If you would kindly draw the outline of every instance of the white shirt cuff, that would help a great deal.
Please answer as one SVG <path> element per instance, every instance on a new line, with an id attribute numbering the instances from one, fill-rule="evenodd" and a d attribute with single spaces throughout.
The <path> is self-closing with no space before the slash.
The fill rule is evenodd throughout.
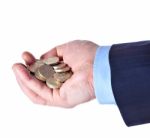
<path id="1" fill-rule="evenodd" d="M 96 97 L 99 102 L 99 103 L 104 104 L 116 104 L 112 89 L 111 82 L 111 74 L 109 60 L 109 53 L 111 46 L 102 46 L 98 48 L 96 52 L 94 63 L 93 71 L 94 81 L 94 85 L 95 93 Z"/>

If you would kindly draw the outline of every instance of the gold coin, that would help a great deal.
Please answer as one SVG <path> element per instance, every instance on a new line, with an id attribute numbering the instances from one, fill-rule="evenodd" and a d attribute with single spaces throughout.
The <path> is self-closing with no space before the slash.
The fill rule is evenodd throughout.
<path id="1" fill-rule="evenodd" d="M 43 79 L 45 79 L 45 80 L 49 78 L 49 77 L 53 77 L 54 73 L 55 73 L 53 68 L 51 67 L 53 66 L 48 65 L 44 64 L 46 65 L 41 65 L 43 66 L 39 67 L 37 71 L 39 76 Z"/>
<path id="2" fill-rule="evenodd" d="M 57 69 L 55 70 L 63 68 L 67 65 L 65 63 L 61 63 L 57 65 L 55 65 L 53 66 L 54 70 Z"/>
<path id="3" fill-rule="evenodd" d="M 72 75 L 72 72 L 64 72 L 62 73 L 55 73 L 54 76 L 55 79 L 60 82 L 64 82 L 69 79 Z"/>
<path id="4" fill-rule="evenodd" d="M 59 63 L 59 58 L 57 57 L 50 57 L 48 58 L 43 60 L 44 63 L 48 65 L 54 65 Z"/>
<path id="5" fill-rule="evenodd" d="M 37 69 L 35 73 L 36 74 L 34 74 L 37 79 L 42 81 L 46 81 L 46 79 L 40 75 L 39 71 Z"/>
<path id="6" fill-rule="evenodd" d="M 70 70 L 70 68 L 71 67 L 67 66 L 66 67 L 58 69 L 55 69 L 55 72 L 61 73 L 62 72 L 66 72 Z"/>
<path id="7" fill-rule="evenodd" d="M 64 82 L 72 76 L 72 72 L 70 67 L 62 61 L 59 61 L 59 57 L 49 57 L 48 59 L 42 60 L 36 60 L 32 65 L 28 66 L 27 67 L 28 71 L 32 72 L 37 79 L 41 81 L 46 82 L 46 84 L 49 88 L 54 89 L 60 88 L 63 83 Z"/>
<path id="8" fill-rule="evenodd" d="M 27 68 L 30 72 L 35 73 L 38 68 L 43 65 L 44 65 L 44 62 L 40 60 L 36 60 L 34 63 L 29 66 L 27 66 Z"/>
<path id="9" fill-rule="evenodd" d="M 53 89 L 57 89 L 61 87 L 62 83 L 56 80 L 52 77 L 51 77 L 46 80 L 46 84 L 49 88 Z"/>

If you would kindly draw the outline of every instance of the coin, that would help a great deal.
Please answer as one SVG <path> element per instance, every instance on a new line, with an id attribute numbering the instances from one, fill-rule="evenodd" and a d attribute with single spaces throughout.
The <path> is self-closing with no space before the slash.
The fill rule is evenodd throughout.
<path id="1" fill-rule="evenodd" d="M 27 68 L 30 72 L 35 73 L 38 68 L 43 65 L 45 65 L 43 64 L 45 63 L 40 60 L 36 60 L 34 63 L 29 66 L 27 66 Z"/>
<path id="2" fill-rule="evenodd" d="M 27 67 L 28 71 L 34 75 L 37 79 L 44 82 L 49 88 L 54 89 L 60 88 L 62 84 L 72 76 L 73 72 L 72 72 L 70 67 L 62 61 L 59 61 L 59 57 L 49 57 L 48 59 L 42 60 L 36 60 L 32 65 L 28 66 Z"/>
<path id="3" fill-rule="evenodd" d="M 48 79 L 48 78 L 53 76 L 54 74 L 55 73 L 53 68 L 51 67 L 53 66 L 45 65 L 47 64 L 40 66 L 37 71 L 38 73 L 36 74 L 38 74 L 41 79 L 42 77 L 42 80 L 46 79 L 44 80 Z"/>
<path id="4" fill-rule="evenodd" d="M 54 65 L 58 63 L 59 63 L 59 58 L 57 57 L 50 57 L 48 58 L 43 60 L 44 63 L 48 65 Z"/>
<path id="5" fill-rule="evenodd" d="M 43 76 L 42 77 L 37 69 L 35 73 L 36 74 L 34 74 L 37 79 L 45 82 L 46 80 Z"/>
<path id="6" fill-rule="evenodd" d="M 49 88 L 54 89 L 60 88 L 62 84 L 62 83 L 56 80 L 52 77 L 51 77 L 46 80 L 46 84 Z"/>
<path id="7" fill-rule="evenodd" d="M 54 76 L 55 79 L 60 82 L 64 82 L 69 79 L 72 75 L 72 72 L 64 72 L 62 73 L 55 73 Z"/>
<path id="8" fill-rule="evenodd" d="M 55 70 L 63 68 L 67 65 L 66 64 L 62 62 L 63 63 L 61 63 L 57 65 L 55 65 L 53 66 L 54 70 L 57 69 Z"/>
<path id="9" fill-rule="evenodd" d="M 70 70 L 70 68 L 71 67 L 67 66 L 66 67 L 58 69 L 55 69 L 55 72 L 60 72 L 58 73 L 65 72 L 66 72 Z"/>

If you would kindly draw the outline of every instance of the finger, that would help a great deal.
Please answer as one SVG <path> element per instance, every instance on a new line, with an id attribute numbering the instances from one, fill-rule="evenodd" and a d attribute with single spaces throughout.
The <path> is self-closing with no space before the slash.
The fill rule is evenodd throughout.
<path id="1" fill-rule="evenodd" d="M 52 106 L 56 106 L 67 108 L 71 106 L 69 105 L 68 105 L 66 97 L 64 98 L 63 99 L 60 95 L 60 90 L 56 89 L 54 89 L 53 94 L 53 98 L 54 100 L 53 105 L 52 104 L 47 102 L 47 105 Z"/>
<path id="2" fill-rule="evenodd" d="M 45 59 L 49 57 L 58 56 L 57 53 L 57 52 L 56 48 L 54 48 L 45 53 L 39 58 L 41 59 Z"/>
<path id="3" fill-rule="evenodd" d="M 18 75 L 18 80 L 19 78 L 22 82 L 22 84 L 26 86 L 26 87 L 34 92 L 40 96 L 48 101 L 53 102 L 53 99 L 52 90 L 48 88 L 45 84 L 45 83 L 42 82 L 36 79 L 35 77 L 31 76 L 24 66 L 20 64 L 15 64 L 13 67 L 14 72 L 17 77 Z"/>
<path id="4" fill-rule="evenodd" d="M 36 60 L 34 56 L 29 52 L 26 51 L 22 53 L 22 57 L 26 64 L 29 65 L 33 64 L 35 61 Z"/>
<path id="5" fill-rule="evenodd" d="M 56 56 L 58 56 L 61 60 L 63 57 L 63 52 L 65 48 L 66 45 L 67 47 L 68 43 L 64 43 L 66 44 L 59 45 L 53 48 L 47 52 L 42 55 L 41 58 L 41 59 L 45 59 L 49 57 Z"/>
<path id="6" fill-rule="evenodd" d="M 20 81 L 16 75 L 16 79 L 19 85 L 23 92 L 32 102 L 36 104 L 40 104 L 45 105 L 46 104 L 46 100 L 42 98 L 31 90 L 24 86 L 26 85 L 22 84 L 21 79 Z"/>

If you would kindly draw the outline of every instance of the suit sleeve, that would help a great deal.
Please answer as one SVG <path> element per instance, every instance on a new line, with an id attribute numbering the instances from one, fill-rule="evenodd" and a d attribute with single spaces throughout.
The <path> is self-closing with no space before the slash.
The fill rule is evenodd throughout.
<path id="1" fill-rule="evenodd" d="M 127 126 L 139 125 L 142 124 L 146 123 L 150 123 L 150 41 L 140 41 L 142 42 L 137 42 L 120 44 L 116 44 L 111 47 L 109 54 L 109 58 L 111 73 L 111 80 L 112 88 L 116 103 L 118 106 L 122 116 Z"/>

